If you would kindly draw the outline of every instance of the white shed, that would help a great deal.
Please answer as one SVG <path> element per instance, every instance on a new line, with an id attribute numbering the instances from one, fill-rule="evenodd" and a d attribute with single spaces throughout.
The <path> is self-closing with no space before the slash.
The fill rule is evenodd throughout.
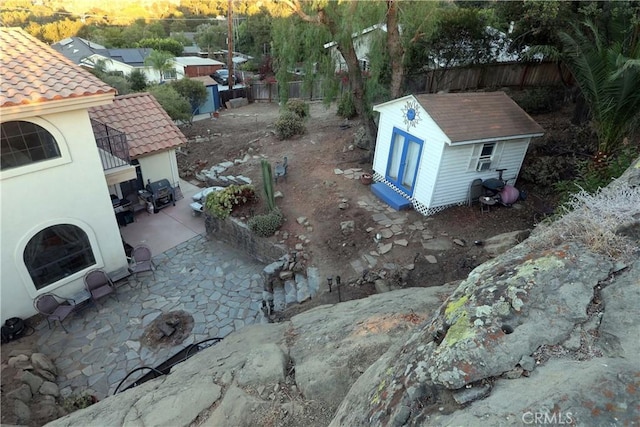
<path id="1" fill-rule="evenodd" d="M 543 129 L 504 92 L 478 92 L 469 93 L 410 95 L 374 106 L 374 110 L 380 113 L 373 167 L 376 182 L 371 188 L 375 194 L 397 210 L 412 206 L 424 215 L 431 215 L 453 205 L 467 203 L 470 183 L 475 179 L 498 178 L 498 169 L 504 169 L 504 179 L 513 184 L 517 178 L 531 139 L 543 135 Z"/>

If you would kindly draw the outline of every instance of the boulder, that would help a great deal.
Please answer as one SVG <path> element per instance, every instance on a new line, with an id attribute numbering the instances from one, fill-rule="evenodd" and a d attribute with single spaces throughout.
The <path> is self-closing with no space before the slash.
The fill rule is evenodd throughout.
<path id="1" fill-rule="evenodd" d="M 530 234 L 531 230 L 516 230 L 518 231 L 500 234 L 487 239 L 484 242 L 484 250 L 491 256 L 496 256 L 505 252 L 509 249 L 525 240 Z"/>
<path id="2" fill-rule="evenodd" d="M 55 366 L 51 360 L 45 355 L 41 353 L 33 353 L 31 356 L 31 363 L 35 369 L 40 369 L 45 370 L 52 373 L 52 374 L 57 375 L 57 370 Z"/>
<path id="3" fill-rule="evenodd" d="M 34 394 L 38 392 L 40 388 L 44 381 L 42 378 L 28 371 L 23 371 L 21 377 L 21 381 L 29 386 L 32 394 Z"/>
<path id="4" fill-rule="evenodd" d="M 285 379 L 288 360 L 286 356 L 278 346 L 274 344 L 265 344 L 255 348 L 248 353 L 247 362 L 237 374 L 236 377 L 237 382 L 240 386 L 277 383 Z"/>

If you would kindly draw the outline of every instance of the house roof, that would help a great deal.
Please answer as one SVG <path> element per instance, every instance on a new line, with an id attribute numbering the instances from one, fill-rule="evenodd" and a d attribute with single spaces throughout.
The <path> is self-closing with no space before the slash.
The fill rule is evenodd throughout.
<path id="1" fill-rule="evenodd" d="M 191 80 L 194 80 L 202 82 L 205 86 L 209 86 L 218 85 L 218 83 L 213 79 L 209 76 L 197 76 L 195 77 L 190 77 Z"/>
<path id="2" fill-rule="evenodd" d="M 186 57 L 175 57 L 174 60 L 177 63 L 184 66 L 213 66 L 215 65 L 224 66 L 225 64 L 219 61 L 207 58 L 196 57 L 192 56 L 188 56 Z"/>
<path id="3" fill-rule="evenodd" d="M 166 150 L 186 143 L 186 138 L 154 97 L 149 93 L 135 93 L 130 95 L 117 96 L 112 104 L 90 108 L 89 113 L 91 118 L 127 134 L 130 158 L 136 158 L 152 153 Z"/>
<path id="4" fill-rule="evenodd" d="M 154 49 L 148 48 L 119 48 L 117 49 L 96 49 L 95 53 L 110 59 L 116 61 L 135 67 L 141 67 L 145 65 L 144 61 Z"/>
<path id="5" fill-rule="evenodd" d="M 116 90 L 100 80 L 89 72 L 77 66 L 58 52 L 53 51 L 50 47 L 18 28 L 0 28 L 0 44 L 3 48 L 3 53 L 0 57 L 0 68 L 2 72 L 2 78 L 0 82 L 0 107 L 8 107 L 32 104 L 37 104 L 74 98 L 79 98 L 112 93 L 115 94 Z"/>
<path id="6" fill-rule="evenodd" d="M 544 134 L 544 129 L 540 126 L 505 93 L 499 92 L 479 92 L 444 94 L 427 94 L 415 96 L 420 104 L 450 139 L 452 143 L 458 143 L 488 139 L 514 137 L 525 135 L 540 135 Z"/>
<path id="7" fill-rule="evenodd" d="M 51 45 L 53 49 L 61 53 L 76 64 L 80 64 L 83 59 L 95 53 L 96 50 L 101 49 L 107 49 L 103 46 L 79 37 L 69 37 Z"/>

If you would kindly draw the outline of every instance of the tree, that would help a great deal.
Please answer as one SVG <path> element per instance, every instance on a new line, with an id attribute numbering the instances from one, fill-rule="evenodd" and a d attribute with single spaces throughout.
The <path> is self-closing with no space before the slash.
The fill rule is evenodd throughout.
<path id="1" fill-rule="evenodd" d="M 163 84 L 161 85 L 155 85 L 147 89 L 156 99 L 171 118 L 173 121 L 184 123 L 190 123 L 192 116 L 191 108 L 187 99 L 183 97 L 170 85 Z"/>
<path id="2" fill-rule="evenodd" d="M 588 20 L 582 26 L 574 25 L 572 32 L 560 32 L 560 38 L 562 45 L 561 57 L 570 69 L 590 111 L 592 122 L 598 136 L 600 151 L 605 154 L 612 154 L 620 147 L 627 132 L 639 123 L 640 117 L 640 41 L 637 36 L 640 32 L 640 24 L 621 14 L 613 17 L 614 21 L 610 21 L 611 26 L 605 31 Z"/>
<path id="3" fill-rule="evenodd" d="M 146 75 L 140 69 L 134 69 L 129 75 L 127 79 L 129 82 L 132 91 L 136 92 L 140 92 L 146 90 L 147 86 L 147 82 Z"/>
<path id="4" fill-rule="evenodd" d="M 249 15 L 245 20 L 241 22 L 238 28 L 239 37 L 236 42 L 236 50 L 253 56 L 259 58 L 269 53 L 271 46 L 271 35 L 272 21 L 268 13 L 267 9 L 262 7 L 259 12 L 253 15 Z"/>
<path id="5" fill-rule="evenodd" d="M 396 0 L 388 0 L 384 2 L 352 1 L 323 1 L 303 2 L 299 0 L 284 0 L 276 3 L 270 11 L 272 15 L 288 18 L 293 13 L 299 22 L 292 19 L 281 19 L 274 21 L 274 57 L 278 59 L 278 81 L 284 83 L 288 80 L 287 70 L 295 62 L 304 61 L 306 70 L 305 79 L 321 75 L 328 76 L 335 73 L 335 67 L 323 47 L 324 43 L 333 40 L 346 63 L 348 72 L 346 78 L 356 111 L 363 121 L 371 157 L 374 151 L 376 128 L 371 109 L 372 102 L 381 100 L 381 96 L 400 96 L 402 92 L 405 52 L 405 46 L 429 33 L 434 16 L 431 12 L 437 4 L 430 2 L 404 2 Z M 354 36 L 365 28 L 386 22 L 387 29 L 384 49 L 369 49 L 372 78 L 366 78 L 361 68 L 354 44 Z M 384 86 L 385 82 L 379 80 L 387 66 L 389 70 L 391 93 Z M 331 101 L 338 92 L 337 85 L 327 88 L 327 100 Z M 400 33 L 400 26 L 405 26 L 412 30 Z"/>
<path id="6" fill-rule="evenodd" d="M 227 29 L 217 25 L 203 24 L 198 27 L 194 39 L 199 47 L 202 49 L 206 49 L 207 53 L 209 54 L 225 45 L 225 41 L 227 36 Z"/>
<path id="7" fill-rule="evenodd" d="M 103 74 L 100 78 L 103 82 L 116 89 L 118 95 L 125 95 L 131 93 L 132 91 L 131 85 L 127 78 L 119 75 L 107 74 Z"/>
<path id="8" fill-rule="evenodd" d="M 180 95 L 189 101 L 191 108 L 191 116 L 190 121 L 192 120 L 193 114 L 207 99 L 207 90 L 202 82 L 185 77 L 185 78 L 172 82 L 171 85 Z"/>
<path id="9" fill-rule="evenodd" d="M 153 50 L 147 57 L 144 62 L 146 66 L 151 66 L 155 70 L 159 72 L 160 76 L 160 82 L 164 81 L 164 74 L 174 69 L 172 61 L 174 57 L 171 53 L 157 50 Z"/>
<path id="10" fill-rule="evenodd" d="M 182 44 L 178 41 L 171 38 L 146 38 L 138 41 L 138 46 L 144 48 L 151 48 L 158 51 L 163 51 L 171 53 L 174 56 L 181 56 L 184 49 Z"/>

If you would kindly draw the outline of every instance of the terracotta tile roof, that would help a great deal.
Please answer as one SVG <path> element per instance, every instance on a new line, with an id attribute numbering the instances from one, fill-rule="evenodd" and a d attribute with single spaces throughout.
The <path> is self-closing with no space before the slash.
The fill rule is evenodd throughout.
<path id="1" fill-rule="evenodd" d="M 127 134 L 130 158 L 135 158 L 151 153 L 173 148 L 186 142 L 186 138 L 153 96 L 149 93 L 135 93 L 129 95 L 117 96 L 112 104 L 89 108 L 89 114 L 91 118 Z"/>
<path id="2" fill-rule="evenodd" d="M 438 94 L 417 95 L 416 98 L 420 104 L 436 122 L 451 140 L 452 143 L 493 138 L 501 138 L 521 135 L 542 134 L 545 130 L 540 126 L 504 92 L 474 92 L 472 93 Z"/>
<path id="3" fill-rule="evenodd" d="M 3 51 L 0 57 L 0 69 L 2 73 L 0 84 L 0 107 L 7 107 L 37 103 L 111 93 L 115 94 L 116 90 L 100 80 L 89 72 L 79 67 L 59 53 L 19 28 L 0 28 L 0 45 Z"/>

